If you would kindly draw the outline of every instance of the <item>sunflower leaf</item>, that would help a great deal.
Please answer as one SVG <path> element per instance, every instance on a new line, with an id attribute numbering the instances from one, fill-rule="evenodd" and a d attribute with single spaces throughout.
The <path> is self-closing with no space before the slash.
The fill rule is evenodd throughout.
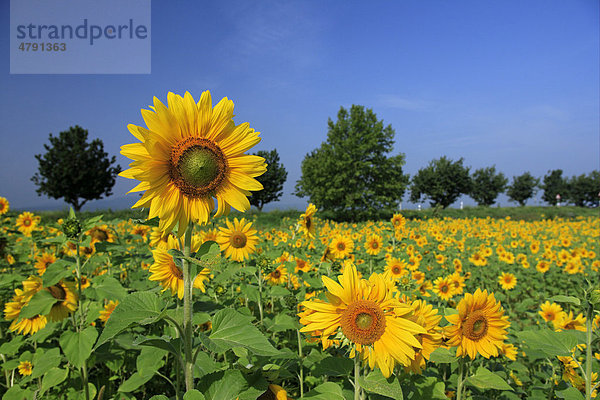
<path id="1" fill-rule="evenodd" d="M 367 391 L 392 398 L 392 399 L 401 400 L 403 399 L 403 393 L 399 382 L 395 375 L 388 378 L 384 377 L 379 369 L 377 369 L 369 373 L 366 377 L 360 376 L 358 380 L 361 387 Z"/>
<path id="2" fill-rule="evenodd" d="M 238 346 L 244 347 L 258 355 L 275 355 L 279 354 L 278 349 L 274 348 L 264 335 L 251 323 L 251 317 L 247 317 L 232 309 L 222 309 L 213 316 L 212 323 L 212 331 L 208 338 L 220 349 L 220 354 L 233 347 Z"/>
<path id="3" fill-rule="evenodd" d="M 54 285 L 64 278 L 72 276 L 73 274 L 71 270 L 68 266 L 70 265 L 67 261 L 63 260 L 58 260 L 48 266 L 43 276 L 43 281 L 44 287 L 49 287 Z"/>
<path id="4" fill-rule="evenodd" d="M 539 350 L 549 357 L 560 356 L 569 356 L 573 347 L 579 344 L 578 335 L 568 331 L 555 332 L 548 329 L 541 329 L 539 330 L 530 330 L 518 332 L 516 334 L 519 339 L 528 347 L 534 350 Z"/>
<path id="5" fill-rule="evenodd" d="M 436 348 L 430 355 L 429 361 L 437 364 L 440 363 L 451 363 L 457 361 L 457 357 L 448 349 L 441 347 Z"/>
<path id="6" fill-rule="evenodd" d="M 38 315 L 48 315 L 52 307 L 57 301 L 49 291 L 45 290 L 41 290 L 36 293 L 32 297 L 28 304 L 23 307 L 19 315 L 19 320 L 27 318 L 32 318 Z"/>
<path id="7" fill-rule="evenodd" d="M 573 296 L 559 295 L 555 295 L 548 299 L 548 301 L 553 302 L 566 303 L 578 306 L 582 303 L 581 302 L 579 298 Z"/>
<path id="8" fill-rule="evenodd" d="M 490 371 L 484 367 L 479 367 L 476 372 L 475 375 L 468 377 L 465 381 L 466 384 L 483 390 L 488 389 L 507 390 L 514 391 L 514 389 L 502 378 L 496 374 Z"/>
<path id="9" fill-rule="evenodd" d="M 108 320 L 104 329 L 95 347 L 96 348 L 105 343 L 129 327 L 135 324 L 144 325 L 153 324 L 163 318 L 166 313 L 162 299 L 153 291 L 132 293 L 123 299 L 123 300 L 115 309 Z"/>
<path id="10" fill-rule="evenodd" d="M 96 328 L 89 326 L 80 332 L 67 331 L 62 334 L 59 340 L 60 345 L 68 361 L 78 369 L 82 367 L 84 363 L 89 357 L 93 346 L 98 336 Z"/>
<path id="11" fill-rule="evenodd" d="M 326 382 L 316 387 L 307 393 L 304 398 L 314 400 L 345 400 L 341 387 L 337 384 L 332 382 Z M 402 397 L 398 398 L 402 400 Z"/>

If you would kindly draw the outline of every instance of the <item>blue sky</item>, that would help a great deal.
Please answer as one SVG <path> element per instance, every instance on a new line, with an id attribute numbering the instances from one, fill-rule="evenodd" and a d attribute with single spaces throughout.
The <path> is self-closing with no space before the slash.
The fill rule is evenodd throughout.
<path id="1" fill-rule="evenodd" d="M 599 169 L 600 136 L 599 117 L 599 4 L 597 0 L 553 1 L 427 1 L 371 2 L 358 1 L 238 2 L 156 1 L 152 2 L 152 73 L 148 75 L 9 75 L 9 28 L 4 28 L 0 48 L 5 60 L 0 65 L 0 119 L 3 124 L 0 139 L 0 195 L 9 199 L 12 208 L 30 209 L 65 206 L 63 202 L 37 196 L 31 177 L 38 168 L 34 155 L 42 152 L 50 132 L 56 134 L 78 123 L 104 142 L 105 148 L 125 168 L 130 161 L 119 154 L 119 146 L 136 141 L 126 128 L 128 123 L 143 125 L 140 109 L 149 106 L 154 95 L 165 102 L 168 91 L 182 94 L 189 90 L 196 99 L 209 88 L 215 102 L 226 95 L 235 102 L 236 123 L 248 121 L 264 138 L 255 150 L 276 148 L 289 174 L 280 208 L 306 204 L 292 194 L 303 157 L 326 139 L 328 117 L 335 118 L 340 106 L 365 105 L 396 130 L 394 153 L 406 154 L 405 170 L 412 175 L 440 155 L 463 159 L 474 169 L 493 165 L 510 177 L 529 171 L 540 178 L 550 169 L 561 168 L 569 176 Z M 112 201 L 90 205 L 128 205 L 124 194 L 135 185 L 134 181 L 118 178 Z M 0 4 L 0 25 L 9 26 L 9 2 Z"/>

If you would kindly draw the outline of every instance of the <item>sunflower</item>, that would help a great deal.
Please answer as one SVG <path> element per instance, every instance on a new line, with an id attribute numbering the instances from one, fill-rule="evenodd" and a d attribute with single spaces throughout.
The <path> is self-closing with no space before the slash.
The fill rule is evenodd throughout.
<path id="1" fill-rule="evenodd" d="M 507 336 L 507 329 L 509 325 L 508 316 L 504 316 L 504 310 L 491 292 L 488 296 L 487 290 L 482 291 L 478 288 L 474 294 L 467 293 L 457 306 L 458 313 L 450 315 L 445 317 L 451 325 L 446 327 L 446 334 L 448 338 L 447 344 L 452 347 L 457 346 L 456 356 L 468 356 L 473 360 L 478 353 L 487 358 L 498 355 L 502 348 L 503 341 Z"/>
<path id="2" fill-rule="evenodd" d="M 543 273 L 547 272 L 550 268 L 550 264 L 549 262 L 544 260 L 540 260 L 536 265 L 536 270 L 541 273 Z"/>
<path id="3" fill-rule="evenodd" d="M 502 343 L 502 346 L 500 350 L 500 353 L 509 359 L 513 361 L 516 361 L 517 355 L 518 354 L 517 349 L 514 345 L 507 343 Z"/>
<path id="4" fill-rule="evenodd" d="M 300 313 L 300 322 L 305 326 L 299 331 L 308 333 L 320 331 L 323 338 L 336 335 L 343 339 L 343 343 L 352 346 L 350 356 L 354 357 L 358 353 L 361 359 L 367 361 L 371 369 L 377 366 L 385 377 L 390 376 L 396 363 L 408 365 L 415 359 L 417 351 L 423 347 L 415 336 L 428 333 L 424 328 L 408 319 L 413 310 L 410 306 L 399 302 L 393 295 L 394 283 L 382 275 L 375 273 L 367 280 L 359 280 L 355 265 L 347 264 L 342 275 L 338 277 L 338 283 L 326 276 L 322 276 L 322 280 L 329 293 L 327 293 L 327 302 L 317 299 L 301 303 L 307 312 Z"/>
<path id="5" fill-rule="evenodd" d="M 377 235 L 373 234 L 368 237 L 366 241 L 364 246 L 366 251 L 369 255 L 378 255 L 381 250 L 383 246 L 382 239 L 379 235 Z"/>
<path id="6" fill-rule="evenodd" d="M 105 325 L 107 321 L 116 307 L 119 303 L 119 301 L 118 300 L 114 301 L 110 300 L 105 306 L 104 304 L 104 309 L 98 314 L 100 314 L 99 318 L 103 323 Z"/>
<path id="7" fill-rule="evenodd" d="M 394 214 L 392 218 L 391 217 L 391 222 L 394 227 L 396 230 L 401 229 L 405 226 L 406 222 L 406 219 L 400 214 Z"/>
<path id="8" fill-rule="evenodd" d="M 21 361 L 18 366 L 18 372 L 23 376 L 28 376 L 32 374 L 32 371 L 33 367 L 31 362 L 29 361 Z"/>
<path id="9" fill-rule="evenodd" d="M 564 330 L 576 330 L 586 332 L 586 319 L 580 312 L 576 317 L 571 310 L 569 313 L 564 312 L 560 312 L 553 322 L 555 330 L 559 331 Z"/>
<path id="10" fill-rule="evenodd" d="M 454 296 L 454 284 L 449 277 L 438 277 L 433 283 L 433 291 L 442 299 L 446 301 L 450 299 Z"/>
<path id="11" fill-rule="evenodd" d="M 142 236 L 142 239 L 145 240 L 150 230 L 150 226 L 138 225 L 134 225 L 130 230 L 129 232 L 133 235 L 137 235 Z"/>
<path id="12" fill-rule="evenodd" d="M 78 297 L 75 291 L 75 287 L 74 283 L 60 281 L 60 282 L 52 286 L 43 289 L 51 293 L 56 300 L 49 313 L 47 316 L 50 321 L 60 321 L 68 317 L 70 313 L 74 312 L 77 309 Z"/>
<path id="13" fill-rule="evenodd" d="M 116 238 L 115 234 L 112 231 L 106 223 L 102 225 L 96 226 L 88 230 L 88 231 L 85 233 L 91 237 L 91 242 L 90 247 L 100 242 L 109 242 L 114 243 Z"/>
<path id="14" fill-rule="evenodd" d="M 142 109 L 142 116 L 148 129 L 130 124 L 127 129 L 142 143 L 129 144 L 121 147 L 121 154 L 133 160 L 129 169 L 121 172 L 120 176 L 141 181 L 132 191 L 145 191 L 142 198 L 132 206 L 149 208 L 149 218 L 160 217 L 159 230 L 169 233 L 178 224 L 178 236 L 182 236 L 191 220 L 202 225 L 208 221 L 216 200 L 218 208 L 215 216 L 227 214 L 231 207 L 243 212 L 251 208 L 247 198 L 251 191 L 263 190 L 263 186 L 254 178 L 266 172 L 265 158 L 243 154 L 260 141 L 259 133 L 250 128 L 248 123 L 237 125 L 233 122 L 233 102 L 225 97 L 213 109 L 210 91 L 204 91 L 197 105 L 188 91 L 183 97 L 168 92 L 168 107 L 155 97 L 151 110 Z"/>
<path id="15" fill-rule="evenodd" d="M 514 288 L 515 287 L 517 282 L 517 278 L 511 273 L 503 273 L 499 276 L 498 281 L 503 289 L 506 290 L 510 290 Z"/>
<path id="16" fill-rule="evenodd" d="M 287 276 L 288 274 L 286 268 L 280 265 L 277 268 L 263 278 L 270 284 L 273 285 L 278 285 L 285 284 L 287 281 Z"/>
<path id="17" fill-rule="evenodd" d="M 32 213 L 28 212 L 23 212 L 17 217 L 16 223 L 18 230 L 22 232 L 26 236 L 31 236 L 31 233 L 36 229 L 38 220 Z"/>
<path id="18" fill-rule="evenodd" d="M 329 247 L 332 254 L 335 258 L 339 258 L 341 259 L 349 256 L 353 249 L 354 243 L 349 237 L 341 235 L 337 235 L 332 241 Z"/>
<path id="19" fill-rule="evenodd" d="M 35 258 L 36 262 L 34 265 L 35 269 L 36 268 L 39 275 L 42 276 L 45 272 L 48 266 L 56 261 L 58 259 L 53 255 L 55 254 L 45 252 L 40 256 Z"/>
<path id="20" fill-rule="evenodd" d="M 20 289 L 15 289 L 15 295 L 11 301 L 5 303 L 4 313 L 6 320 L 11 320 L 13 321 L 9 327 L 9 331 L 15 331 L 20 334 L 26 335 L 27 334 L 33 334 L 46 326 L 47 322 L 47 317 L 39 315 L 29 318 L 23 318 L 19 319 L 20 312 L 31 297 L 26 295 L 24 291 Z"/>
<path id="21" fill-rule="evenodd" d="M 313 217 L 317 210 L 315 206 L 311 202 L 305 212 L 306 213 L 301 214 L 299 224 L 300 230 L 307 238 L 314 239 L 315 237 L 315 227 Z"/>
<path id="22" fill-rule="evenodd" d="M 225 256 L 234 260 L 235 261 L 243 261 L 250 258 L 248 256 L 256 251 L 256 245 L 258 242 L 257 231 L 252 228 L 252 222 L 246 222 L 245 218 L 239 220 L 235 217 L 233 225 L 228 219 L 226 222 L 228 228 L 220 227 L 220 231 L 217 237 L 217 242 L 220 246 L 221 250 L 225 252 Z"/>
<path id="23" fill-rule="evenodd" d="M 463 292 L 465 286 L 465 277 L 459 274 L 461 273 L 457 272 L 456 272 L 451 275 L 447 278 L 450 280 L 453 287 L 453 294 L 456 295 L 461 295 Z"/>
<path id="24" fill-rule="evenodd" d="M 296 257 L 295 258 L 296 265 L 295 269 L 295 273 L 299 273 L 297 272 L 302 271 L 307 274 L 312 268 L 312 266 L 309 261 L 301 259 L 302 258 Z"/>
<path id="25" fill-rule="evenodd" d="M 547 322 L 552 322 L 562 313 L 563 309 L 559 304 L 553 303 L 546 301 L 545 303 L 541 304 L 539 314 Z"/>
<path id="26" fill-rule="evenodd" d="M 201 232 L 201 236 L 202 240 L 203 243 L 209 241 L 214 241 L 216 242 L 218 237 L 219 231 L 215 228 L 211 229 L 208 229 Z"/>
<path id="27" fill-rule="evenodd" d="M 396 258 L 391 258 L 387 261 L 385 271 L 391 279 L 397 280 L 408 273 L 407 265 L 404 261 Z"/>
<path id="28" fill-rule="evenodd" d="M 182 300 L 184 292 L 183 271 L 175 263 L 172 256 L 168 252 L 169 249 L 181 250 L 179 244 L 179 240 L 173 236 L 169 235 L 166 247 L 160 246 L 152 251 L 154 262 L 149 269 L 150 275 L 149 280 L 154 281 L 159 281 L 163 288 L 163 292 L 170 288 L 172 295 L 177 294 L 178 298 Z M 194 279 L 193 287 L 205 292 L 205 287 L 204 283 L 210 278 L 210 269 L 204 268 Z M 195 234 L 191 239 L 191 251 L 196 252 L 199 248 L 201 244 L 201 238 Z"/>
<path id="29" fill-rule="evenodd" d="M 2 215 L 8 212 L 9 210 L 9 203 L 7 199 L 3 197 L 0 197 L 0 215 Z"/>

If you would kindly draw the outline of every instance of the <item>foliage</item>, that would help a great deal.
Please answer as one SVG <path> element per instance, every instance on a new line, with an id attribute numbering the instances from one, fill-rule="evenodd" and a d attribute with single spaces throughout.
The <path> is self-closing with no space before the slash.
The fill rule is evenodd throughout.
<path id="1" fill-rule="evenodd" d="M 543 183 L 540 187 L 544 190 L 542 197 L 543 200 L 550 205 L 555 206 L 558 200 L 555 196 L 560 195 L 565 201 L 568 197 L 568 188 L 566 179 L 562 175 L 563 171 L 559 169 L 549 171 L 543 178 Z"/>
<path id="2" fill-rule="evenodd" d="M 527 200 L 534 196 L 536 189 L 539 184 L 539 179 L 532 176 L 529 172 L 526 172 L 521 175 L 513 177 L 513 182 L 508 188 L 507 193 L 508 197 L 513 201 L 519 203 L 520 206 L 524 206 L 526 204 Z"/>
<path id="3" fill-rule="evenodd" d="M 283 186 L 287 178 L 287 172 L 282 163 L 281 165 L 279 155 L 276 149 L 269 151 L 259 151 L 253 155 L 256 155 L 264 158 L 267 165 L 267 171 L 262 175 L 255 178 L 263 185 L 263 189 L 257 192 L 253 192 L 251 197 L 249 197 L 250 204 L 255 206 L 260 210 L 262 210 L 263 206 L 268 203 L 279 200 L 283 193 Z"/>
<path id="4" fill-rule="evenodd" d="M 87 201 L 111 195 L 111 190 L 114 185 L 116 176 L 121 170 L 120 165 L 110 166 L 116 162 L 116 157 L 109 158 L 100 139 L 95 139 L 88 144 L 88 131 L 76 125 L 67 131 L 60 132 L 59 137 L 54 137 L 51 133 L 49 137 L 50 145 L 44 144 L 46 153 L 35 155 L 39 165 L 38 171 L 31 179 L 39 188 L 35 190 L 40 196 L 44 194 L 56 199 L 62 198 L 78 212 Z"/>
<path id="5" fill-rule="evenodd" d="M 496 200 L 497 196 L 505 190 L 508 181 L 502 172 L 496 173 L 495 166 L 490 167 L 478 169 L 473 173 L 471 180 L 471 189 L 468 196 L 472 197 L 480 206 L 491 206 Z"/>
<path id="6" fill-rule="evenodd" d="M 463 165 L 463 157 L 456 161 L 452 161 L 444 156 L 440 158 L 431 161 L 428 166 L 419 170 L 412 180 L 410 199 L 411 202 L 415 203 L 420 201 L 422 197 L 429 200 L 432 207 L 441 206 L 443 209 L 455 202 L 461 194 L 469 194 L 471 187 L 471 181 L 469 175 L 469 168 Z"/>
<path id="7" fill-rule="evenodd" d="M 309 197 L 310 201 L 327 216 L 337 220 L 361 220 L 388 217 L 397 209 L 408 183 L 408 175 L 403 174 L 404 154 L 398 154 L 394 156 L 387 156 L 393 149 L 395 132 L 390 125 L 384 127 L 383 120 L 377 120 L 376 114 L 371 110 L 354 104 L 349 111 L 341 107 L 335 123 L 329 118 L 327 140 L 320 147 L 307 154 L 302 162 L 302 176 L 296 185 L 296 195 L 300 197 Z"/>
<path id="8" fill-rule="evenodd" d="M 567 181 L 568 193 L 568 198 L 570 202 L 579 207 L 588 206 L 598 206 L 600 198 L 600 171 L 596 170 L 591 172 L 587 175 L 583 174 L 578 176 L 574 176 Z"/>

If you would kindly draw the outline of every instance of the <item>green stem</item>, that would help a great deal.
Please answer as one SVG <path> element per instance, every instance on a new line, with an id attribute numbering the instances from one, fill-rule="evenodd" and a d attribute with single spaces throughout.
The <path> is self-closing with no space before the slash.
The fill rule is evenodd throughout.
<path id="1" fill-rule="evenodd" d="M 355 352 L 354 363 L 354 400 L 361 400 L 361 389 L 358 379 L 359 381 L 360 373 L 360 362 L 359 358 L 360 356 L 358 352 Z"/>
<path id="2" fill-rule="evenodd" d="M 458 361 L 458 376 L 457 385 L 456 400 L 462 400 L 462 390 L 463 386 L 464 370 L 464 360 L 465 359 L 461 358 Z"/>
<path id="3" fill-rule="evenodd" d="M 82 365 L 81 372 L 82 380 L 85 392 L 86 400 L 90 399 L 88 380 L 87 372 L 88 374 L 87 367 L 87 360 L 83 360 L 83 367 Z"/>
<path id="4" fill-rule="evenodd" d="M 78 284 L 78 300 L 79 322 L 76 327 L 77 331 L 80 332 L 82 331 L 84 323 L 84 316 L 81 301 L 82 292 L 81 285 L 81 273 L 80 250 L 80 239 L 81 238 L 77 237 L 76 246 L 76 269 Z M 84 386 L 85 396 L 86 400 L 90 400 L 88 380 L 87 360 L 84 360 L 82 367 L 80 372 L 83 386 Z"/>
<path id="5" fill-rule="evenodd" d="M 189 261 L 182 259 L 183 271 L 184 295 L 183 326 L 184 335 L 183 339 L 184 343 L 185 361 L 184 375 L 186 388 L 186 392 L 194 388 L 193 377 L 193 362 L 192 349 L 193 337 L 192 314 L 192 280 Z M 193 225 L 190 221 L 185 234 L 184 250 L 183 252 L 185 257 L 190 257 L 191 251 L 191 240 L 193 228 Z"/>
<path id="6" fill-rule="evenodd" d="M 261 268 L 259 266 L 258 271 L 258 276 L 259 296 L 259 300 L 258 304 L 260 317 L 260 321 L 261 327 L 263 324 L 263 315 L 262 294 L 262 280 L 263 280 Z"/>
<path id="7" fill-rule="evenodd" d="M 586 377 L 585 381 L 586 393 L 586 400 L 590 400 L 592 392 L 592 337 L 593 307 L 591 303 L 587 302 L 586 317 Z"/>
<path id="8" fill-rule="evenodd" d="M 301 400 L 304 396 L 303 379 L 304 381 L 303 365 L 302 344 L 301 339 L 301 335 L 299 330 L 297 330 L 298 349 L 299 359 L 299 379 L 300 395 Z"/>

